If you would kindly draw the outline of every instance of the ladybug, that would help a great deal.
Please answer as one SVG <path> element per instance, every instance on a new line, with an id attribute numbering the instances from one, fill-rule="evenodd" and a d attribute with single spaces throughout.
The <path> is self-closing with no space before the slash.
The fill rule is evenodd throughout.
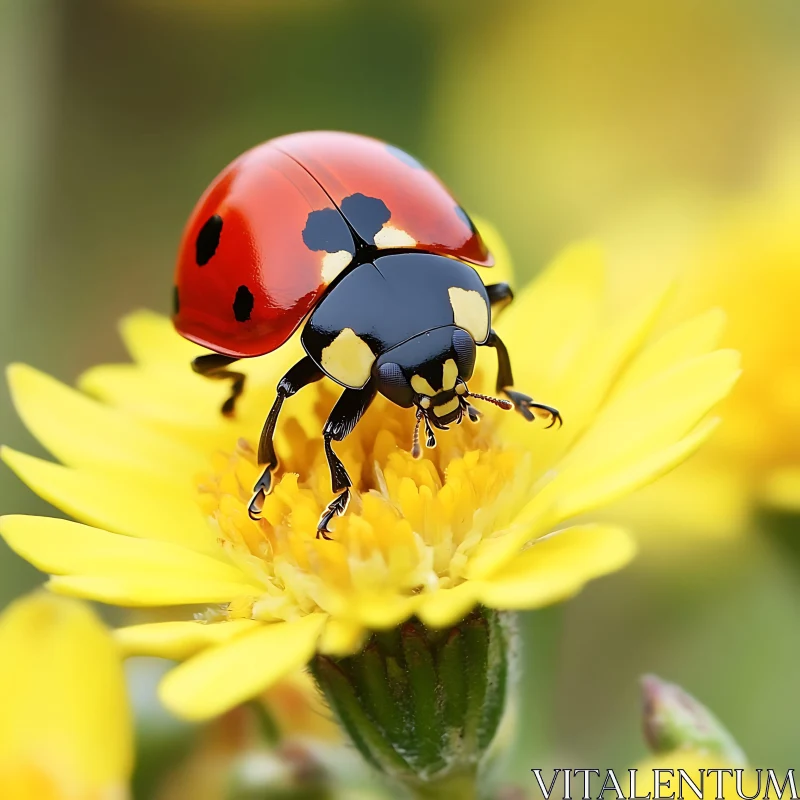
<path id="1" fill-rule="evenodd" d="M 347 509 L 352 482 L 331 444 L 348 436 L 379 392 L 400 407 L 416 409 L 412 453 L 420 457 L 419 430 L 423 424 L 428 448 L 436 445 L 434 430 L 480 416 L 468 399 L 484 400 L 533 420 L 535 408 L 561 423 L 559 412 L 512 388 L 514 384 L 509 354 L 491 324 L 492 310 L 511 302 L 513 295 L 507 283 L 484 284 L 475 268 L 491 268 L 493 259 L 470 217 L 431 171 L 402 150 L 372 138 L 342 132 L 304 132 L 273 139 L 246 152 L 224 169 L 201 197 L 185 227 L 178 258 L 174 295 L 174 325 L 182 336 L 214 352 L 194 359 L 193 370 L 212 379 L 230 379 L 232 389 L 221 413 L 232 416 L 246 376 L 229 368 L 239 359 L 264 355 L 280 347 L 306 319 L 300 338 L 306 355 L 282 377 L 260 438 L 257 461 L 264 467 L 249 507 L 250 516 L 258 520 L 278 462 L 272 439 L 283 402 L 305 386 L 326 376 L 345 388 L 321 431 L 335 496 L 320 517 L 316 537 L 328 538 L 330 520 Z M 479 345 L 496 349 L 498 358 L 497 391 L 503 399 L 473 393 L 468 389 Z"/>

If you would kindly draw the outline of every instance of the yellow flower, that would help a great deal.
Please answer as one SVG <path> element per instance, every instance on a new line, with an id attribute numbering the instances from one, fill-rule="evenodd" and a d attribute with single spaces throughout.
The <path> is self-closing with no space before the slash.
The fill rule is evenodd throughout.
<path id="1" fill-rule="evenodd" d="M 800 296 L 800 232 L 798 228 L 800 173 L 785 156 L 780 159 L 781 178 L 768 181 L 761 190 L 718 207 L 695 231 L 685 233 L 679 265 L 685 277 L 667 314 L 671 320 L 684 319 L 711 305 L 719 305 L 728 319 L 723 342 L 741 352 L 744 366 L 741 383 L 721 407 L 723 422 L 708 448 L 663 481 L 625 502 L 616 518 L 646 524 L 647 518 L 672 532 L 725 537 L 746 531 L 755 509 L 765 506 L 800 513 L 800 338 L 791 334 L 796 324 L 795 298 Z M 639 267 L 644 249 L 654 245 L 639 241 L 619 271 L 624 282 L 641 286 L 655 277 Z M 631 217 L 620 221 L 621 230 L 632 225 Z"/>
<path id="2" fill-rule="evenodd" d="M 0 618 L 0 797 L 18 800 L 107 800 L 126 798 L 133 758 L 132 726 L 120 658 L 115 643 L 90 609 L 79 601 L 38 593 L 14 602 Z"/>
<path id="3" fill-rule="evenodd" d="M 699 796 L 691 784 L 699 790 L 700 796 L 733 800 L 744 795 L 751 797 L 763 797 L 770 780 L 766 773 L 713 757 L 703 750 L 689 748 L 652 756 L 636 766 L 636 794 L 642 795 L 650 792 L 655 797 L 668 797 L 672 794 L 694 799 Z M 631 785 L 622 787 L 628 796 L 634 796 Z M 779 786 L 786 773 L 778 774 Z M 662 780 L 660 792 L 658 786 Z M 737 785 L 741 793 L 737 792 Z"/>
<path id="4" fill-rule="evenodd" d="M 729 324 L 726 339 L 742 351 L 746 367 L 740 388 L 725 404 L 725 422 L 709 456 L 715 460 L 711 468 L 732 467 L 750 490 L 749 495 L 756 503 L 771 503 L 800 511 L 800 339 L 791 333 L 796 325 L 796 298 L 800 296 L 800 231 L 797 222 L 800 211 L 795 184 L 792 193 L 754 197 L 728 211 L 721 222 L 699 246 L 696 261 L 705 268 L 695 272 L 700 279 L 688 302 L 689 312 L 709 301 L 719 303 L 728 314 Z"/>
<path id="5" fill-rule="evenodd" d="M 248 517 L 249 491 L 259 473 L 253 448 L 279 379 L 298 354 L 295 341 L 269 357 L 246 362 L 249 384 L 234 421 L 218 414 L 226 388 L 191 373 L 187 363 L 200 349 L 178 338 L 165 318 L 142 312 L 125 319 L 122 333 L 135 363 L 94 368 L 82 377 L 77 392 L 26 366 L 12 366 L 9 375 L 15 404 L 26 425 L 64 466 L 5 449 L 4 460 L 40 495 L 84 523 L 20 516 L 3 517 L 0 530 L 12 549 L 49 574 L 52 591 L 127 606 L 210 606 L 199 619 L 177 613 L 173 621 L 130 626 L 117 632 L 126 651 L 183 660 L 162 682 L 162 699 L 173 711 L 193 719 L 213 716 L 256 694 L 307 663 L 315 653 L 342 656 L 358 652 L 368 631 L 391 629 L 413 615 L 432 628 L 452 626 L 478 604 L 497 609 L 531 609 L 570 597 L 589 580 L 621 567 L 633 556 L 632 538 L 616 527 L 585 522 L 563 529 L 565 522 L 644 485 L 686 458 L 715 428 L 707 413 L 729 390 L 738 373 L 737 353 L 715 350 L 716 320 L 703 315 L 642 349 L 663 300 L 662 290 L 643 297 L 623 314 L 610 315 L 606 302 L 604 262 L 596 246 L 573 246 L 500 316 L 498 327 L 512 354 L 518 387 L 561 409 L 565 427 L 547 432 L 511 413 L 489 408 L 479 425 L 463 424 L 440 436 L 438 448 L 417 461 L 409 454 L 414 415 L 379 398 L 339 450 L 356 488 L 349 512 L 334 522 L 331 541 L 315 540 L 317 520 L 331 495 L 320 430 L 337 394 L 326 380 L 305 389 L 286 403 L 276 442 L 283 467 L 258 523 Z M 495 365 L 483 362 L 476 382 L 491 390 Z"/>

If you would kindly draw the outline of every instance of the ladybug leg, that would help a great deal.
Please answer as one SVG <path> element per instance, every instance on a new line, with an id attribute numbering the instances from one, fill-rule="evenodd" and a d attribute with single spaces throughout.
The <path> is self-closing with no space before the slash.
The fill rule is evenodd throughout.
<path id="1" fill-rule="evenodd" d="M 192 362 L 192 368 L 195 372 L 208 378 L 221 380 L 228 379 L 232 380 L 231 393 L 222 406 L 221 411 L 227 417 L 233 416 L 237 399 L 243 392 L 246 376 L 241 373 L 226 368 L 240 359 L 215 353 L 198 356 Z"/>
<path id="2" fill-rule="evenodd" d="M 514 297 L 513 291 L 508 283 L 503 282 L 485 286 L 492 309 L 493 313 L 497 313 L 511 303 Z"/>
<path id="3" fill-rule="evenodd" d="M 263 427 L 258 447 L 258 463 L 266 467 L 253 488 L 254 495 L 249 505 L 249 514 L 252 519 L 259 520 L 263 505 L 264 499 L 271 489 L 272 472 L 278 467 L 278 459 L 274 447 L 273 438 L 280 410 L 285 399 L 297 393 L 301 388 L 322 378 L 324 374 L 310 357 L 305 356 L 286 373 L 277 386 L 275 399 Z"/>
<path id="4" fill-rule="evenodd" d="M 562 419 L 558 410 L 552 407 L 534 402 L 530 396 L 512 389 L 514 381 L 510 358 L 506 347 L 496 332 L 492 329 L 485 344 L 496 349 L 498 360 L 498 373 L 496 387 L 496 391 L 505 395 L 513 403 L 514 407 L 526 420 L 532 421 L 536 418 L 533 410 L 541 411 L 550 419 L 550 423 L 547 427 L 552 427 L 555 423 L 562 424 Z"/>
<path id="5" fill-rule="evenodd" d="M 362 389 L 345 389 L 332 410 L 323 429 L 324 448 L 331 474 L 332 491 L 338 494 L 329 504 L 321 516 L 317 530 L 317 538 L 330 539 L 328 526 L 334 516 L 341 515 L 346 511 L 350 498 L 351 480 L 343 464 L 332 448 L 332 441 L 342 441 L 354 428 L 376 396 L 377 386 L 374 380 L 370 380 Z"/>

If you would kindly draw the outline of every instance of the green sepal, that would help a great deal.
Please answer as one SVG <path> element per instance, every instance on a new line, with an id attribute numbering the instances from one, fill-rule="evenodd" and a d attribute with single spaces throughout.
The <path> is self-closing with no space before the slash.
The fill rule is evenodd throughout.
<path id="1" fill-rule="evenodd" d="M 510 633 L 498 613 L 480 607 L 452 628 L 433 630 L 412 619 L 392 631 L 373 634 L 360 654 L 339 660 L 318 656 L 312 664 L 313 673 L 337 718 L 366 760 L 381 771 L 403 782 L 419 794 L 456 783 L 462 787 L 470 784 L 499 727 L 506 705 Z"/>
<path id="2" fill-rule="evenodd" d="M 436 670 L 433 653 L 421 627 L 419 629 L 412 623 L 407 623 L 402 630 L 403 649 L 405 657 L 406 671 L 411 690 L 410 694 L 413 707 L 413 726 L 416 744 L 416 758 L 413 759 L 423 775 L 436 773 L 445 766 L 444 749 L 445 732 L 440 711 L 442 691 L 439 690 L 439 677 Z"/>
<path id="3" fill-rule="evenodd" d="M 323 690 L 328 701 L 337 718 L 350 736 L 355 746 L 366 760 L 381 771 L 391 774 L 409 771 L 409 765 L 397 752 L 368 714 L 349 677 L 339 665 L 330 659 L 322 656 L 317 656 L 311 664 L 312 673 Z"/>
<path id="4" fill-rule="evenodd" d="M 465 665 L 464 634 L 460 629 L 455 628 L 448 632 L 448 639 L 440 651 L 438 666 L 439 676 L 443 694 L 442 701 L 442 716 L 445 729 L 453 742 L 460 744 L 464 734 L 464 727 L 466 718 L 467 684 Z"/>
<path id="5" fill-rule="evenodd" d="M 485 617 L 488 624 L 489 638 L 485 695 L 481 718 L 478 730 L 478 748 L 480 752 L 486 751 L 491 744 L 496 734 L 506 707 L 509 660 L 507 632 L 498 613 L 487 609 Z"/>

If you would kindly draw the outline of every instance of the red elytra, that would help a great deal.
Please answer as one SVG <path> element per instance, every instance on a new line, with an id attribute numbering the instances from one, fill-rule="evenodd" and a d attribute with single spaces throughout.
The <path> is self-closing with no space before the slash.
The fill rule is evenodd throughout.
<path id="1" fill-rule="evenodd" d="M 452 257 L 480 266 L 492 266 L 493 259 L 465 212 L 435 176 L 403 151 L 369 137 L 339 132 L 307 132 L 272 139 L 241 155 L 220 173 L 199 200 L 183 232 L 175 279 L 175 327 L 183 336 L 214 351 L 233 357 L 259 356 L 275 350 L 286 341 L 320 299 L 337 273 L 324 267 L 325 256 L 345 250 L 355 254 L 357 247 L 351 228 L 361 241 L 358 246 L 419 250 Z"/>

